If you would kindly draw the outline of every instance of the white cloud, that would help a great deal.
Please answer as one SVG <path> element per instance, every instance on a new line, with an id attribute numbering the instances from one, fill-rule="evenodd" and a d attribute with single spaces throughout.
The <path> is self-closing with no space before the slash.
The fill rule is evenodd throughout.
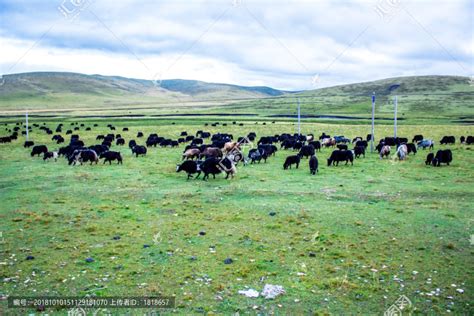
<path id="1" fill-rule="evenodd" d="M 322 86 L 404 75 L 440 74 L 471 75 L 473 63 L 472 3 L 468 0 L 450 1 L 400 1 L 401 6 L 394 10 L 392 19 L 386 22 L 373 10 L 377 3 L 390 0 L 370 1 L 245 1 L 243 6 L 232 7 L 232 1 L 96 1 L 73 22 L 64 19 L 56 8 L 60 2 L 23 1 L 0 1 L 2 7 L 0 30 L 1 51 L 0 72 L 12 72 L 57 70 L 114 75 L 150 79 L 158 72 L 165 72 L 164 78 L 179 78 L 252 85 L 256 84 L 296 90 L 313 88 L 311 77 L 320 73 Z M 55 25 L 33 49 L 29 49 L 51 25 Z M 23 54 L 19 63 L 9 70 Z"/>

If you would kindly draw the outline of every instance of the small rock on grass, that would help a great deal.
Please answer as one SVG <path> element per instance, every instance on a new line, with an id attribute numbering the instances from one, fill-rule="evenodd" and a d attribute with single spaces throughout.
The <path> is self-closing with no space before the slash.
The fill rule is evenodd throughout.
<path id="1" fill-rule="evenodd" d="M 246 290 L 242 290 L 238 291 L 239 294 L 244 295 L 247 297 L 254 298 L 259 297 L 259 292 L 253 289 L 250 289 Z"/>
<path id="2" fill-rule="evenodd" d="M 266 284 L 261 294 L 263 296 L 267 299 L 273 299 L 276 297 L 285 293 L 285 291 L 283 287 L 279 285 Z"/>

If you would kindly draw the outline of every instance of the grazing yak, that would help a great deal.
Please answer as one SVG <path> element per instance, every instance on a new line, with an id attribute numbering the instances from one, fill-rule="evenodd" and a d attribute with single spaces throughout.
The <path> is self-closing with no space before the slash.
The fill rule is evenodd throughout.
<path id="1" fill-rule="evenodd" d="M 87 149 L 85 150 L 75 150 L 70 157 L 69 160 L 68 164 L 71 165 L 76 165 L 77 162 L 81 163 L 79 164 L 81 165 L 86 162 L 90 162 L 91 166 L 94 161 L 97 165 L 99 158 L 97 154 L 94 150 Z"/>
<path id="2" fill-rule="evenodd" d="M 12 141 L 12 137 L 11 136 L 7 136 L 5 137 L 0 137 L 0 143 L 10 143 Z"/>
<path id="3" fill-rule="evenodd" d="M 151 136 L 150 138 L 149 136 L 145 143 L 147 147 L 151 147 L 151 146 L 155 147 L 159 144 L 164 140 L 163 138 L 155 137 Z"/>
<path id="4" fill-rule="evenodd" d="M 321 151 L 321 145 L 320 141 L 311 141 L 313 142 L 309 142 L 308 145 L 312 145 L 314 147 L 315 151 Z"/>
<path id="5" fill-rule="evenodd" d="M 434 147 L 434 141 L 427 139 L 423 139 L 417 143 L 417 149 L 421 148 L 423 149 L 430 148 L 428 149 L 433 149 Z"/>
<path id="6" fill-rule="evenodd" d="M 201 162 L 197 161 L 189 160 L 187 160 L 180 164 L 177 164 L 176 172 L 178 172 L 185 171 L 187 174 L 187 178 L 188 180 L 193 177 L 193 174 L 198 173 L 197 177 L 196 178 L 200 176 L 201 171 L 200 166 Z"/>
<path id="7" fill-rule="evenodd" d="M 48 150 L 47 146 L 43 145 L 37 145 L 35 146 L 34 146 L 31 153 L 31 157 L 35 156 L 36 155 L 40 155 L 48 152 Z"/>
<path id="8" fill-rule="evenodd" d="M 399 160 L 405 160 L 408 154 L 408 149 L 406 145 L 404 143 L 397 148 L 396 154 L 396 158 L 397 156 Z"/>
<path id="9" fill-rule="evenodd" d="M 361 141 L 357 141 L 355 145 L 356 146 L 361 146 L 365 148 L 366 150 L 368 146 L 368 142 L 364 140 L 359 140 Z"/>
<path id="10" fill-rule="evenodd" d="M 315 175 L 318 170 L 318 160 L 316 156 L 314 155 L 312 155 L 309 160 L 309 164 L 310 172 L 311 175 Z"/>
<path id="11" fill-rule="evenodd" d="M 296 140 L 292 139 L 286 139 L 282 141 L 280 145 L 280 149 L 285 149 L 283 150 L 291 149 L 293 148 L 296 142 Z"/>
<path id="12" fill-rule="evenodd" d="M 55 135 L 57 136 L 56 139 L 55 138 L 57 144 L 60 144 L 65 142 L 65 139 L 60 135 Z"/>
<path id="13" fill-rule="evenodd" d="M 101 145 L 103 146 L 107 146 L 105 147 L 109 148 L 113 145 L 112 144 L 110 141 L 106 141 L 104 140 Z"/>
<path id="14" fill-rule="evenodd" d="M 325 138 L 323 139 L 322 140 L 322 146 L 327 147 L 334 147 L 336 145 L 336 141 L 334 139 L 330 138 Z"/>
<path id="15" fill-rule="evenodd" d="M 71 145 L 69 145 L 65 147 L 61 147 L 58 152 L 59 157 L 60 156 L 64 156 L 68 159 L 70 158 L 74 151 L 79 149 L 80 150 L 85 149 L 82 147 L 75 146 Z"/>
<path id="16" fill-rule="evenodd" d="M 353 150 L 355 158 L 359 158 L 361 154 L 362 155 L 363 155 L 365 159 L 365 149 L 367 149 L 363 146 L 355 146 Z"/>
<path id="17" fill-rule="evenodd" d="M 397 146 L 401 144 L 408 143 L 408 138 L 398 137 L 385 137 L 383 140 L 383 141 L 385 145 L 393 146 Z"/>
<path id="18" fill-rule="evenodd" d="M 135 154 L 137 158 L 140 154 L 141 155 L 145 156 L 147 152 L 147 148 L 145 146 L 137 145 L 131 148 L 132 152 L 132 154 Z"/>
<path id="19" fill-rule="evenodd" d="M 122 138 L 117 138 L 116 141 L 116 145 L 121 146 L 125 145 L 125 140 Z"/>
<path id="20" fill-rule="evenodd" d="M 416 144 L 411 143 L 407 143 L 409 144 L 406 144 L 408 152 L 408 154 L 413 153 L 415 156 L 417 152 L 417 149 L 415 145 Z"/>
<path id="21" fill-rule="evenodd" d="M 432 159 L 432 164 L 433 166 L 437 166 L 439 167 L 441 163 L 446 163 L 449 167 L 449 165 L 452 161 L 452 154 L 451 150 L 447 149 L 448 150 L 438 150 L 433 160 Z"/>
<path id="22" fill-rule="evenodd" d="M 345 144 L 338 144 L 336 147 L 340 150 L 348 150 L 348 146 Z"/>
<path id="23" fill-rule="evenodd" d="M 466 140 L 466 144 L 469 145 L 473 144 L 474 142 L 474 137 L 472 136 L 467 136 Z"/>
<path id="24" fill-rule="evenodd" d="M 275 155 L 278 150 L 278 149 L 275 145 L 271 144 L 260 144 L 262 145 L 258 145 L 258 149 L 263 149 L 268 156 L 275 156 Z"/>
<path id="25" fill-rule="evenodd" d="M 190 138 L 191 142 L 191 145 L 195 146 L 198 145 L 202 145 L 204 142 L 205 141 L 201 138 L 196 138 L 193 136 L 188 136 L 187 139 Z"/>
<path id="26" fill-rule="evenodd" d="M 209 132 L 203 132 L 199 135 L 201 135 L 201 138 L 206 139 L 206 138 L 210 138 L 211 137 L 211 133 Z"/>
<path id="27" fill-rule="evenodd" d="M 287 170 L 289 167 L 291 170 L 292 165 L 295 164 L 297 169 L 299 166 L 299 165 L 301 158 L 299 154 L 297 155 L 288 156 L 285 161 L 283 166 L 284 170 Z"/>
<path id="28" fill-rule="evenodd" d="M 380 159 L 383 159 L 383 157 L 387 157 L 388 158 L 390 154 L 391 148 L 389 145 L 382 145 L 382 146 L 379 152 Z"/>
<path id="29" fill-rule="evenodd" d="M 424 140 L 423 135 L 419 134 L 417 135 L 415 135 L 412 140 L 412 143 L 416 143 L 423 140 L 423 138 Z"/>
<path id="30" fill-rule="evenodd" d="M 45 161 L 49 159 L 54 159 L 55 163 L 56 162 L 58 157 L 59 157 L 58 152 L 46 152 L 45 154 L 44 152 L 43 160 Z"/>
<path id="31" fill-rule="evenodd" d="M 123 164 L 123 160 L 120 152 L 111 151 L 107 151 L 100 154 L 99 158 L 102 159 L 104 159 L 104 165 L 108 160 L 109 164 L 110 166 L 112 162 L 112 161 L 117 160 L 117 164 Z"/>
<path id="32" fill-rule="evenodd" d="M 199 167 L 200 171 L 204 173 L 203 180 L 206 181 L 211 173 L 215 179 L 215 175 L 220 173 L 224 171 L 226 174 L 226 179 L 228 179 L 229 175 L 233 178 L 237 171 L 233 161 L 227 158 L 221 159 L 214 157 L 210 157 L 205 160 Z"/>
<path id="33" fill-rule="evenodd" d="M 443 136 L 440 142 L 440 144 L 444 145 L 447 144 L 455 144 L 455 137 L 453 136 Z"/>
<path id="34" fill-rule="evenodd" d="M 347 138 L 343 136 L 334 136 L 334 139 L 337 144 L 340 143 L 345 143 L 343 144 L 350 143 L 350 139 Z"/>
<path id="35" fill-rule="evenodd" d="M 101 155 L 104 151 L 105 152 L 109 150 L 109 147 L 105 145 L 92 145 L 94 146 L 90 146 L 88 149 L 94 150 L 97 154 L 97 155 Z"/>
<path id="36" fill-rule="evenodd" d="M 206 147 L 199 155 L 199 159 L 205 158 L 209 158 L 213 157 L 215 158 L 219 158 L 223 157 L 223 154 L 221 149 L 216 147 Z"/>
<path id="37" fill-rule="evenodd" d="M 224 172 L 226 173 L 226 175 L 225 179 L 229 179 L 228 178 L 230 175 L 232 179 L 233 178 L 237 172 L 236 166 L 235 165 L 234 160 L 227 156 L 224 159 L 220 160 L 218 167 Z"/>
<path id="38" fill-rule="evenodd" d="M 328 138 L 332 137 L 330 135 L 326 135 L 324 132 L 320 135 L 322 136 L 319 136 L 319 140 L 323 140 L 327 138 Z"/>
<path id="39" fill-rule="evenodd" d="M 194 158 L 198 159 L 201 152 L 199 149 L 196 148 L 192 148 L 185 151 L 182 156 L 182 160 L 186 159 L 187 160 L 191 159 L 192 161 Z"/>
<path id="40" fill-rule="evenodd" d="M 299 152 L 299 154 L 301 157 L 305 157 L 308 158 L 314 155 L 315 155 L 315 148 L 311 145 L 305 145 L 303 146 L 302 146 Z"/>
<path id="41" fill-rule="evenodd" d="M 177 147 L 179 147 L 179 142 L 175 140 L 171 140 L 171 143 L 170 144 L 172 148 Z"/>
<path id="42" fill-rule="evenodd" d="M 434 153 L 429 153 L 426 158 L 425 163 L 425 165 L 430 165 L 432 162 L 434 158 Z"/>
<path id="43" fill-rule="evenodd" d="M 25 141 L 24 144 L 24 148 L 28 148 L 32 146 L 34 146 L 34 142 L 32 141 Z"/>
<path id="44" fill-rule="evenodd" d="M 254 148 L 249 151 L 248 157 L 251 161 L 251 164 L 255 163 L 257 160 L 260 164 L 260 162 L 263 158 L 265 164 L 268 157 L 268 155 L 263 148 Z"/>
<path id="45" fill-rule="evenodd" d="M 338 166 L 340 161 L 345 161 L 347 166 L 350 161 L 352 166 L 353 164 L 354 157 L 352 151 L 346 150 L 334 150 L 331 155 L 327 160 L 328 166 L 334 165 Z"/>

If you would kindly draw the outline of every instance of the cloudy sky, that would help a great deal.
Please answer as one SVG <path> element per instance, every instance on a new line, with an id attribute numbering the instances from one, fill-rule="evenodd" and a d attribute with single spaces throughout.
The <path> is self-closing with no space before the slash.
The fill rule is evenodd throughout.
<path id="1" fill-rule="evenodd" d="M 473 76 L 474 7 L 473 0 L 366 0 L 362 1 L 338 0 L 210 0 L 149 0 L 141 1 L 119 0 L 0 0 L 0 74 L 36 71 L 69 71 L 90 74 L 116 75 L 154 80 L 176 78 L 249 85 L 266 85 L 281 89 L 298 90 L 399 76 L 437 74 Z"/>

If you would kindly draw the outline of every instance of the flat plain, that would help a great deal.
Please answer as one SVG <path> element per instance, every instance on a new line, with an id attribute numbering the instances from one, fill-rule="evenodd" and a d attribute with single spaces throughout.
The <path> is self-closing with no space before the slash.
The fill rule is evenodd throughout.
<path id="1" fill-rule="evenodd" d="M 235 179 L 226 180 L 222 174 L 208 181 L 186 179 L 185 173 L 175 173 L 183 148 L 149 148 L 147 156 L 135 158 L 127 147 L 112 146 L 124 156 L 124 164 L 68 166 L 64 157 L 55 162 L 30 157 L 30 151 L 22 146 L 24 138 L 10 144 L 0 144 L 0 188 L 2 205 L 0 214 L 2 295 L 146 296 L 165 295 L 176 297 L 176 308 L 164 312 L 182 314 L 229 314 L 239 312 L 245 314 L 381 314 L 403 294 L 412 301 L 411 312 L 423 314 L 473 314 L 473 270 L 472 226 L 474 179 L 474 159 L 471 146 L 459 144 L 459 136 L 474 135 L 473 126 L 448 124 L 404 125 L 399 126 L 399 135 L 410 138 L 419 133 L 436 141 L 435 150 L 450 148 L 455 159 L 451 165 L 437 168 L 423 164 L 428 150 L 421 150 L 404 161 L 390 159 L 380 160 L 375 153 L 356 160 L 353 166 L 328 167 L 326 161 L 332 149 L 324 149 L 316 154 L 320 165 L 318 175 L 310 176 L 306 158 L 297 169 L 283 170 L 283 159 L 294 152 L 280 150 L 265 163 L 238 167 Z M 146 139 L 136 139 L 137 131 L 177 139 L 181 130 L 193 135 L 197 130 L 232 133 L 235 138 L 256 131 L 257 137 L 297 131 L 294 122 L 282 120 L 276 122 L 213 118 L 229 126 L 204 126 L 204 122 L 215 122 L 208 118 L 140 119 L 36 119 L 29 123 L 46 123 L 52 130 L 61 122 L 68 128 L 71 122 L 85 123 L 85 127 L 76 132 L 87 145 L 97 144 L 96 135 L 112 132 L 105 125 L 112 123 L 126 140 L 135 139 L 142 145 Z M 312 122 L 304 120 L 301 133 L 341 135 L 351 138 L 368 134 L 371 128 L 365 123 Z M 245 297 L 237 292 L 249 288 L 261 291 L 265 284 L 282 285 L 287 293 L 272 300 Z M 54 150 L 60 148 L 46 134 L 35 127 L 29 138 Z M 393 126 L 377 124 L 376 139 L 392 135 Z M 456 135 L 457 145 L 441 146 L 439 141 L 443 135 Z M 66 314 L 65 310 L 48 310 L 48 314 Z M 0 308 L 5 310 L 7 301 L 1 301 Z M 16 120 L 6 120 L 10 129 Z M 232 264 L 224 264 L 225 258 L 232 258 Z M 24 314 L 35 310 L 16 310 Z M 90 125 L 93 131 L 83 130 Z"/>

